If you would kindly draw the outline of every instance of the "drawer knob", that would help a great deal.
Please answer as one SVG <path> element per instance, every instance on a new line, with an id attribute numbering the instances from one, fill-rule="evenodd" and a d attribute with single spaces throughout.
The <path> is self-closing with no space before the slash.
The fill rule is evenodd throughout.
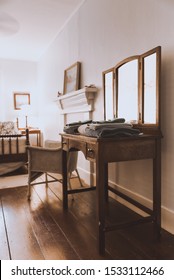
<path id="1" fill-rule="evenodd" d="M 87 150 L 88 156 L 93 158 L 95 154 L 95 151 L 93 149 L 89 148 Z"/>

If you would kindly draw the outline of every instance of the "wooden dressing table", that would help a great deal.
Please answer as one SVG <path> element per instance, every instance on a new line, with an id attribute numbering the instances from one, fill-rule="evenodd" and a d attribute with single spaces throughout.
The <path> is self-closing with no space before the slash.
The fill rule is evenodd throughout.
<path id="1" fill-rule="evenodd" d="M 109 120 L 116 118 L 124 118 L 128 122 L 132 123 L 134 128 L 138 128 L 144 134 L 137 136 L 130 136 L 119 138 L 94 138 L 80 135 L 66 134 L 61 134 L 63 155 L 63 205 L 65 209 L 68 208 L 68 194 L 78 192 L 92 190 L 96 187 L 84 188 L 77 190 L 67 190 L 67 153 L 73 151 L 82 151 L 86 159 L 96 164 L 97 217 L 99 253 L 104 253 L 105 249 L 105 232 L 140 223 L 149 222 L 153 222 L 154 226 L 154 232 L 157 237 L 160 237 L 161 219 L 161 140 L 162 136 L 160 128 L 160 82 L 161 60 L 161 47 L 159 46 L 143 54 L 129 57 L 120 62 L 115 66 L 103 72 L 104 110 L 104 119 Z M 153 208 L 149 209 L 143 205 L 108 185 L 108 163 L 115 162 L 138 160 L 153 159 Z M 129 223 L 124 223 L 106 226 L 105 221 L 105 203 L 107 203 L 108 194 L 108 190 L 123 198 L 145 212 L 147 216 L 142 218 L 138 221 L 133 221 Z"/>
<path id="2" fill-rule="evenodd" d="M 105 138 L 100 139 L 79 135 L 65 134 L 61 134 L 62 141 L 63 159 L 63 205 L 64 209 L 68 209 L 68 195 L 73 193 L 92 190 L 96 188 L 94 187 L 85 188 L 73 190 L 67 190 L 67 153 L 73 151 L 82 151 L 86 159 L 96 163 L 96 180 L 97 202 L 96 200 L 97 208 L 97 219 L 96 224 L 98 228 L 98 245 L 99 251 L 102 255 L 105 250 L 105 233 L 108 231 L 119 229 L 123 227 L 145 222 L 153 222 L 156 236 L 160 236 L 161 220 L 161 154 L 160 150 L 161 140 L 161 136 L 148 135 L 136 136 L 112 139 L 114 138 L 107 139 Z M 137 202 L 120 193 L 108 185 L 108 162 L 115 162 L 135 160 L 139 160 L 142 159 L 153 159 L 153 210 L 149 209 Z M 105 203 L 107 203 L 108 190 L 109 190 L 115 193 L 141 209 L 149 215 L 147 217 L 143 217 L 139 221 L 135 221 L 128 223 L 117 224 L 110 226 L 105 224 Z"/>

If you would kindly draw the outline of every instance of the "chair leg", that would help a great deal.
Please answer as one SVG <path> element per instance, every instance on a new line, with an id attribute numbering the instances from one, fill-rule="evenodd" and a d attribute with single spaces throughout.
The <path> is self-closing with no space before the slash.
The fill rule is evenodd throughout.
<path id="1" fill-rule="evenodd" d="M 48 175 L 46 171 L 45 176 L 46 188 L 48 188 Z"/>
<path id="2" fill-rule="evenodd" d="M 71 176 L 72 173 L 69 173 L 68 176 L 68 186 L 71 190 L 72 189 L 71 180 L 70 182 Z"/>
<path id="3" fill-rule="evenodd" d="M 72 191 L 72 189 L 71 180 L 70 182 L 72 174 L 73 173 L 69 173 L 68 176 L 68 186 Z M 74 200 L 74 195 L 72 193 L 72 200 Z"/>
<path id="4" fill-rule="evenodd" d="M 31 185 L 32 184 L 28 183 L 28 190 L 27 197 L 29 201 L 31 198 Z"/>
<path id="5" fill-rule="evenodd" d="M 80 183 L 80 186 L 83 187 L 83 186 L 79 173 L 77 169 L 75 170 L 77 175 L 77 176 Z"/>

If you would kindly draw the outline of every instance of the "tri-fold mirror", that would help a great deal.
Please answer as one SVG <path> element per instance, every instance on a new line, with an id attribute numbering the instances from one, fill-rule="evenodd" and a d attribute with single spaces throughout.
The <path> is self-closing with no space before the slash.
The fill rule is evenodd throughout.
<path id="1" fill-rule="evenodd" d="M 126 122 L 130 122 L 136 127 L 140 128 L 144 133 L 160 133 L 160 79 L 161 57 L 161 47 L 159 46 L 143 54 L 129 57 L 121 61 L 114 67 L 103 72 L 104 104 L 104 109 L 105 119 L 107 120 L 115 118 L 125 118 Z"/>

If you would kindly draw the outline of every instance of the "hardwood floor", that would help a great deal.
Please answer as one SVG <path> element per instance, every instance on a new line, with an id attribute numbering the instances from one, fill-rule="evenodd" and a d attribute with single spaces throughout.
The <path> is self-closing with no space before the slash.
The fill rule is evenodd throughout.
<path id="1" fill-rule="evenodd" d="M 0 190 L 0 198 L 1 202 L 0 207 L 0 259 L 9 259 L 18 260 L 27 259 L 32 260 L 40 259 L 81 260 L 90 259 L 96 260 L 103 259 L 119 259 L 123 260 L 136 259 L 138 260 L 143 259 L 174 259 L 174 236 L 163 230 L 161 240 L 157 242 L 153 240 L 152 228 L 152 224 L 144 224 L 122 230 L 110 232 L 106 233 L 106 252 L 104 256 L 100 256 L 98 252 L 96 238 L 96 214 L 95 191 L 73 195 L 75 199 L 69 198 L 69 210 L 65 212 L 62 208 L 61 191 L 61 184 L 52 182 L 47 190 L 43 184 L 34 187 L 32 194 L 32 198 L 30 202 L 27 201 L 27 187 L 22 187 Z M 137 218 L 137 214 L 114 200 L 110 198 L 106 206 L 107 217 L 107 221 L 111 222 L 116 220 L 120 221 Z"/>

